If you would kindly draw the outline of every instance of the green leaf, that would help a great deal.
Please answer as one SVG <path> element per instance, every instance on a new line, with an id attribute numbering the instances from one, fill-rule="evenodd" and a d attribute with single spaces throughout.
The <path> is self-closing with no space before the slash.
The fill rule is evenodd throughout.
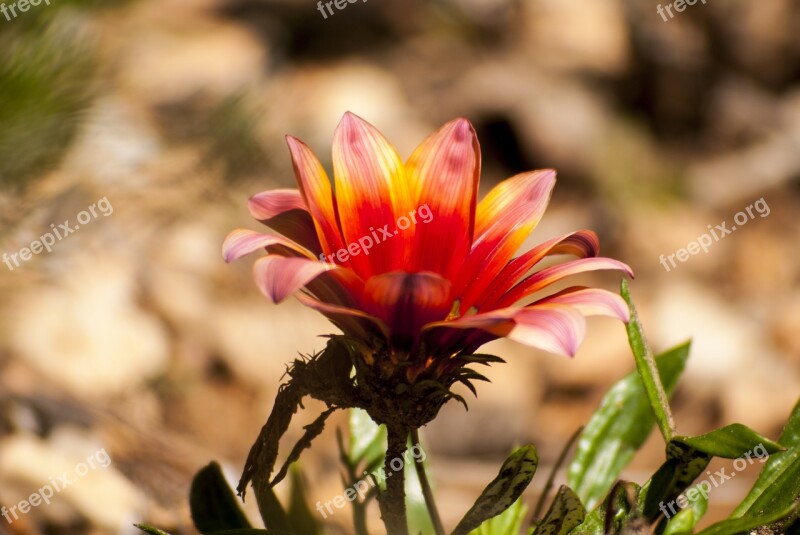
<path id="1" fill-rule="evenodd" d="M 698 535 L 736 535 L 750 532 L 750 530 L 764 526 L 768 526 L 792 515 L 797 512 L 799 505 L 795 503 L 789 507 L 782 510 L 775 511 L 758 517 L 750 517 L 732 518 L 716 523 L 700 532 Z"/>
<path id="2" fill-rule="evenodd" d="M 800 499 L 800 400 L 795 407 L 779 439 L 780 444 L 788 448 L 785 452 L 777 453 L 769 457 L 756 482 L 748 494 L 731 515 L 738 518 L 751 518 L 784 510 L 791 504 Z"/>
<path id="3" fill-rule="evenodd" d="M 141 531 L 150 535 L 171 535 L 164 531 L 149 525 L 143 524 L 134 524 L 135 527 L 141 530 Z"/>
<path id="4" fill-rule="evenodd" d="M 290 527 L 287 515 L 272 487 L 265 485 L 258 489 L 256 496 L 257 505 L 264 524 L 268 529 L 289 531 Z"/>
<path id="5" fill-rule="evenodd" d="M 764 437 L 742 424 L 732 424 L 706 434 L 694 437 L 676 437 L 675 440 L 687 445 L 694 449 L 713 456 L 730 459 L 737 459 L 753 451 L 760 446 L 766 452 L 763 454 L 771 454 L 785 450 L 782 446 Z"/>
<path id="6" fill-rule="evenodd" d="M 655 419 L 642 383 L 637 372 L 633 372 L 621 380 L 609 390 L 580 436 L 576 453 L 568 469 L 567 481 L 589 510 L 603 499 L 620 473 L 649 435 L 655 423 Z M 672 393 L 683 370 L 689 354 L 690 341 L 655 357 L 659 373 L 668 394 Z"/>
<path id="7" fill-rule="evenodd" d="M 497 477 L 491 482 L 487 486 L 453 532 L 453 535 L 463 535 L 468 533 L 479 526 L 488 519 L 496 516 L 512 505 L 520 497 L 531 481 L 538 465 L 538 455 L 534 445 L 526 445 L 515 450 L 503 464 Z"/>
<path id="8" fill-rule="evenodd" d="M 690 535 L 694 533 L 694 528 L 705 513 L 707 509 L 708 503 L 707 495 L 703 493 L 695 493 L 696 499 L 690 502 L 691 506 L 680 511 L 674 516 L 666 522 L 666 526 L 662 535 Z"/>
<path id="9" fill-rule="evenodd" d="M 298 468 L 294 467 L 290 470 L 290 481 L 291 485 L 290 500 L 288 511 L 288 518 L 289 524 L 293 530 L 299 533 L 311 535 L 318 535 L 321 531 L 316 518 L 309 508 L 307 502 L 305 488 L 301 474 Z"/>
<path id="10" fill-rule="evenodd" d="M 369 466 L 376 461 L 382 462 L 386 448 L 386 427 L 376 424 L 364 410 L 355 408 L 350 410 L 349 423 L 349 456 L 353 466 L 363 462 Z"/>
<path id="11" fill-rule="evenodd" d="M 218 463 L 212 462 L 196 474 L 191 484 L 190 497 L 190 505 L 191 515 L 196 528 L 202 533 L 228 529 L 247 528 L 252 527 L 239 507 L 235 497 L 226 481 Z"/>
<path id="12" fill-rule="evenodd" d="M 680 442 L 672 441 L 667 445 L 667 460 L 641 489 L 638 500 L 639 505 L 647 519 L 653 520 L 661 514 L 664 501 L 668 503 L 675 500 L 707 467 L 712 457 Z"/>
<path id="13" fill-rule="evenodd" d="M 517 499 L 512 506 L 508 508 L 500 514 L 482 523 L 481 526 L 470 532 L 470 535 L 518 535 L 522 529 L 524 518 L 527 512 L 527 507 L 523 504 L 521 499 Z"/>
<path id="14" fill-rule="evenodd" d="M 595 535 L 599 533 L 613 534 L 618 533 L 639 533 L 636 530 L 647 524 L 637 507 L 637 497 L 640 492 L 639 486 L 635 483 L 630 482 L 618 481 L 612 488 L 602 503 L 597 505 L 585 518 L 581 524 L 569 532 L 572 535 Z"/>
<path id="15" fill-rule="evenodd" d="M 666 393 L 658 375 L 656 364 L 651 350 L 646 341 L 640 320 L 630 294 L 630 290 L 627 281 L 623 279 L 621 285 L 621 293 L 630 308 L 630 319 L 626 326 L 630 346 L 634 355 L 636 366 L 662 435 L 667 442 L 673 438 L 675 427 Z"/>
<path id="16" fill-rule="evenodd" d="M 411 450 L 408 450 L 403 458 L 408 461 L 404 465 L 405 475 L 406 507 L 408 524 L 410 533 L 434 533 L 433 523 L 425 501 L 421 484 L 416 470 L 413 464 L 415 460 L 411 455 Z M 422 459 L 421 461 L 425 466 L 425 470 L 430 474 L 429 466 Z"/>
<path id="17" fill-rule="evenodd" d="M 534 532 L 537 535 L 565 535 L 585 521 L 586 512 L 578 496 L 567 485 L 562 485 L 556 495 L 550 508 L 543 519 Z"/>

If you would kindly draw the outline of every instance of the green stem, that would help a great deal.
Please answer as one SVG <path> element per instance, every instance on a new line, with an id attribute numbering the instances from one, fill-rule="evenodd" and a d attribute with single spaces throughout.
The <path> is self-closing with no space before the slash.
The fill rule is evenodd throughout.
<path id="1" fill-rule="evenodd" d="M 646 341 L 641 323 L 631 296 L 627 281 L 623 279 L 621 286 L 621 292 L 622 296 L 628 304 L 630 309 L 630 319 L 626 327 L 630 345 L 634 355 L 638 373 L 641 378 L 646 392 L 654 412 L 660 430 L 666 442 L 670 442 L 675 434 L 675 425 L 667 395 L 662 384 L 653 353 Z"/>
<path id="2" fill-rule="evenodd" d="M 408 434 L 408 430 L 403 427 L 387 423 L 387 448 L 384 467 L 386 485 L 386 489 L 379 494 L 379 501 L 382 518 L 388 535 L 408 535 L 405 501 L 404 470 L 393 471 L 391 464 L 394 459 L 401 459 L 406 449 Z"/>
<path id="3" fill-rule="evenodd" d="M 423 495 L 434 529 L 435 535 L 444 535 L 445 531 L 436 505 L 431 487 L 425 469 L 424 462 L 415 460 L 414 464 L 416 472 L 422 491 Z M 418 429 L 414 428 L 411 431 L 412 447 L 420 444 Z"/>

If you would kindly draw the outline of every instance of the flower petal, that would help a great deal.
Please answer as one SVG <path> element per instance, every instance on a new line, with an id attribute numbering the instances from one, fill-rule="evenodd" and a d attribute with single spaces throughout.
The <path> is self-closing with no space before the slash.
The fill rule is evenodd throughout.
<path id="1" fill-rule="evenodd" d="M 298 190 L 290 189 L 279 189 L 259 193 L 250 198 L 248 202 L 249 211 L 254 218 L 285 236 L 309 249 L 316 256 L 322 252 L 313 221 L 305 202 Z"/>
<path id="2" fill-rule="evenodd" d="M 358 309 L 325 302 L 301 293 L 295 296 L 301 303 L 321 313 L 344 332 L 362 340 L 366 340 L 372 336 L 379 335 L 389 340 L 389 330 L 383 321 Z"/>
<path id="3" fill-rule="evenodd" d="M 531 269 L 540 261 L 547 256 L 563 254 L 569 254 L 582 258 L 595 257 L 599 252 L 599 240 L 596 234 L 591 231 L 583 230 L 564 235 L 547 241 L 533 248 L 509 262 L 477 301 L 476 306 L 481 312 L 495 307 L 495 302 L 515 284 Z"/>
<path id="4" fill-rule="evenodd" d="M 597 315 L 606 316 L 618 319 L 627 324 L 630 318 L 630 312 L 628 306 L 620 295 L 603 289 L 583 287 L 570 287 L 560 292 L 537 301 L 529 306 L 536 306 L 548 303 L 554 303 L 568 305 L 576 309 L 585 316 Z"/>
<path id="5" fill-rule="evenodd" d="M 521 174 L 504 181 L 490 191 L 477 207 L 475 237 L 471 251 L 464 267 L 461 271 L 462 275 L 455 287 L 456 293 L 461 299 L 461 311 L 468 310 L 502 270 L 540 220 L 545 210 L 555 183 L 556 173 L 552 170 L 543 170 Z"/>
<path id="6" fill-rule="evenodd" d="M 468 120 L 462 118 L 449 122 L 429 137 L 413 152 L 406 165 L 413 196 L 419 207 L 426 207 L 435 218 L 406 231 L 414 234 L 414 250 L 412 264 L 414 270 L 437 272 L 448 278 L 460 270 L 471 246 L 477 193 L 480 175 L 480 149 L 475 132 Z M 449 254 L 441 254 L 446 249 Z"/>
<path id="7" fill-rule="evenodd" d="M 501 297 L 495 304 L 500 308 L 509 306 L 526 297 L 566 277 L 580 273 L 599 270 L 620 270 L 633 278 L 633 273 L 630 267 L 623 263 L 613 259 L 602 257 L 578 259 L 549 267 L 535 273 L 526 278 Z"/>
<path id="8" fill-rule="evenodd" d="M 423 328 L 432 333 L 426 338 L 431 339 L 431 335 L 443 336 L 448 329 L 483 330 L 499 338 L 505 337 L 525 345 L 568 356 L 574 356 L 585 335 L 586 326 L 584 318 L 579 311 L 569 306 L 552 303 L 523 308 L 510 307 L 486 313 L 462 317 L 453 321 L 439 322 L 427 325 Z M 484 338 L 481 342 L 484 343 L 490 340 Z"/>
<path id="9" fill-rule="evenodd" d="M 246 229 L 237 229 L 229 233 L 223 244 L 223 257 L 226 262 L 231 262 L 241 257 L 258 250 L 273 246 L 281 246 L 286 248 L 291 252 L 299 256 L 311 259 L 315 258 L 313 253 L 289 239 L 279 236 L 269 234 L 261 233 Z"/>
<path id="10" fill-rule="evenodd" d="M 258 259 L 255 263 L 253 268 L 255 281 L 262 293 L 275 303 L 279 303 L 289 296 L 302 288 L 311 281 L 326 271 L 326 266 L 320 262 L 301 258 L 289 258 L 276 255 L 268 255 Z"/>
<path id="11" fill-rule="evenodd" d="M 376 128 L 349 112 L 343 118 L 336 131 L 333 144 L 333 159 L 337 208 L 344 242 L 350 244 L 370 235 L 377 229 L 392 227 L 399 216 L 406 214 L 413 209 L 410 191 L 405 175 L 404 167 L 395 150 Z M 352 257 L 351 264 L 359 275 L 366 280 L 369 276 L 401 268 L 408 255 L 405 250 L 411 245 L 405 240 L 386 240 L 372 250 L 371 254 Z"/>
<path id="12" fill-rule="evenodd" d="M 391 272 L 371 277 L 365 282 L 363 308 L 369 313 L 384 320 L 389 326 L 394 337 L 394 342 L 401 345 L 409 343 L 408 339 L 416 337 L 424 324 L 445 319 L 452 306 L 450 299 L 451 283 L 437 274 L 430 272 L 409 273 L 405 272 Z"/>
<path id="13" fill-rule="evenodd" d="M 259 221 L 269 220 L 283 213 L 294 209 L 307 211 L 307 206 L 299 191 L 294 189 L 276 189 L 262 192 L 251 197 L 248 202 L 248 208 L 252 216 Z"/>
<path id="14" fill-rule="evenodd" d="M 331 183 L 323 167 L 311 149 L 301 141 L 288 135 L 286 139 L 291 155 L 299 190 L 312 217 L 322 250 L 327 255 L 344 247 L 344 243 L 339 226 Z"/>
<path id="15" fill-rule="evenodd" d="M 505 336 L 510 339 L 525 345 L 568 356 L 574 356 L 585 336 L 586 328 L 585 318 L 576 310 L 571 307 L 554 305 L 542 305 L 534 307 L 523 308 L 514 318 L 515 325 Z"/>

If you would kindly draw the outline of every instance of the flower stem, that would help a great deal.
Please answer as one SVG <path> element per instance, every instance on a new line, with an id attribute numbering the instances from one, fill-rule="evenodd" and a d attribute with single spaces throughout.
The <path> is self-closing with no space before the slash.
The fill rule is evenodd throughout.
<path id="1" fill-rule="evenodd" d="M 414 464 L 418 479 L 419 480 L 423 495 L 432 523 L 434 529 L 435 535 L 445 535 L 444 528 L 437 507 L 435 503 L 433 494 L 425 469 L 424 462 L 415 460 Z M 420 444 L 418 429 L 412 428 L 411 435 L 412 447 Z"/>
<path id="2" fill-rule="evenodd" d="M 408 431 L 405 427 L 387 423 L 387 449 L 384 468 L 385 472 L 386 489 L 379 496 L 379 500 L 382 518 L 387 531 L 387 535 L 408 535 L 408 530 L 405 504 L 404 469 L 394 471 L 391 466 L 392 461 L 397 458 L 401 459 L 407 445 Z"/>

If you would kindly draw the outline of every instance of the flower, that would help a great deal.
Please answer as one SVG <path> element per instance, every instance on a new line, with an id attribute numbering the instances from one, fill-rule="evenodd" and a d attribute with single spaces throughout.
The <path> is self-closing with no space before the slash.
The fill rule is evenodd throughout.
<path id="1" fill-rule="evenodd" d="M 251 214 L 277 233 L 260 233 L 243 229 L 234 230 L 224 241 L 223 256 L 229 262 L 263 248 L 268 254 L 255 262 L 254 277 L 261 291 L 276 303 L 294 294 L 302 303 L 324 314 L 350 338 L 360 340 L 371 350 L 388 352 L 393 362 L 410 361 L 416 365 L 413 375 L 456 356 L 474 353 L 480 346 L 500 336 L 555 353 L 574 355 L 585 334 L 585 315 L 606 315 L 628 322 L 628 307 L 618 295 L 602 289 L 574 286 L 544 297 L 533 295 L 571 275 L 594 270 L 619 270 L 632 276 L 632 270 L 622 262 L 598 256 L 599 244 L 596 233 L 584 230 L 557 237 L 515 256 L 544 213 L 556 180 L 556 171 L 547 169 L 523 173 L 503 181 L 477 203 L 481 156 L 475 130 L 467 119 L 459 118 L 448 123 L 424 140 L 405 163 L 376 127 L 348 112 L 337 127 L 333 143 L 333 185 L 315 154 L 300 140 L 286 136 L 299 189 L 280 189 L 257 194 L 248 201 Z M 532 271 L 547 256 L 571 254 L 578 258 Z M 431 216 L 411 223 L 415 213 Z"/>

